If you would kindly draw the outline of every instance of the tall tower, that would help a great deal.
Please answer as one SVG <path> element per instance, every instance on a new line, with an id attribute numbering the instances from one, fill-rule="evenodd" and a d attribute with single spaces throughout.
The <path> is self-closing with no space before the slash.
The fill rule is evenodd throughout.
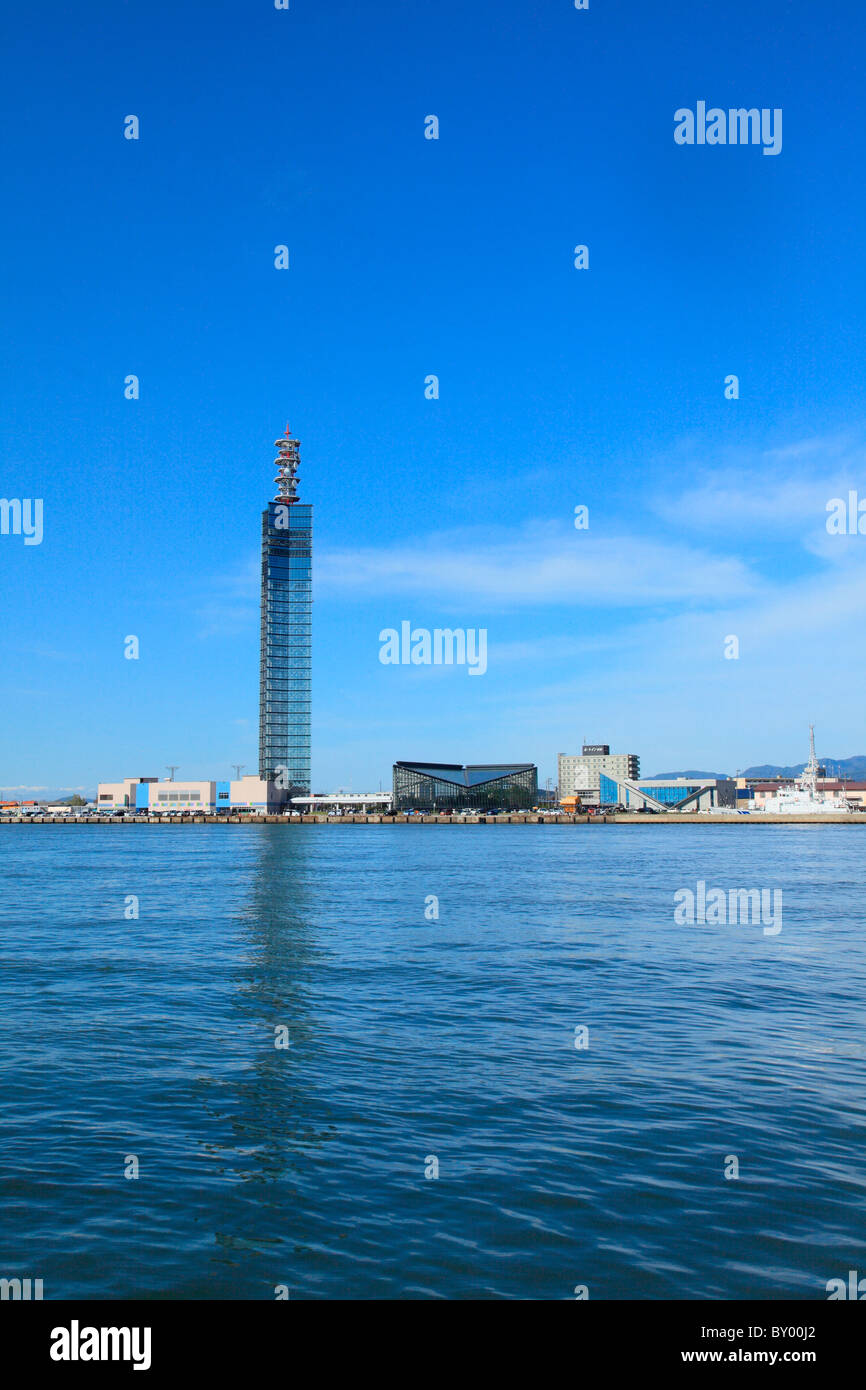
<path id="1" fill-rule="evenodd" d="M 300 441 L 291 436 L 288 424 L 284 437 L 275 441 L 277 460 L 276 495 L 262 515 L 260 722 L 259 774 L 298 795 L 310 792 L 310 778 L 312 506 L 300 503 L 297 496 Z"/>

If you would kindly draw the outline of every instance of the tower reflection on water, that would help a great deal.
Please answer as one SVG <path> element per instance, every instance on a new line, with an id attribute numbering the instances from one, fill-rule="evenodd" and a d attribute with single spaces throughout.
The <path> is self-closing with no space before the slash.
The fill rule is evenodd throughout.
<path id="1" fill-rule="evenodd" d="M 214 1039 L 219 1061 L 200 1083 L 203 1112 L 224 1137 L 201 1144 L 222 1187 L 213 1258 L 216 1266 L 243 1265 L 243 1290 L 250 1295 L 250 1260 L 262 1255 L 262 1297 L 273 1297 L 273 1287 L 291 1277 L 284 1263 L 285 1249 L 298 1249 L 313 1213 L 305 1213 L 298 1180 L 309 1190 L 311 1157 L 336 1134 L 336 1125 L 322 1122 L 329 1114 L 329 1102 L 310 1059 L 322 1046 L 316 998 L 307 981 L 330 957 L 313 919 L 314 888 L 310 837 L 292 827 L 250 825 L 243 830 L 243 861 L 237 866 L 249 884 L 237 907 L 239 955 L 232 972 L 233 1039 Z M 206 1277 L 220 1279 L 218 1269 L 211 1269 Z M 283 1251 L 274 1264 L 268 1254 Z"/>

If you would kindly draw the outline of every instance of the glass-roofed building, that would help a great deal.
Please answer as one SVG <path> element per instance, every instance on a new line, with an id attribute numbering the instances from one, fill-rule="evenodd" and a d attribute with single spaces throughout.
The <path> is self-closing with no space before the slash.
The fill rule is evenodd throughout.
<path id="1" fill-rule="evenodd" d="M 522 809 L 536 804 L 538 792 L 537 766 L 533 764 L 459 765 L 401 761 L 393 765 L 393 806 L 395 810 L 477 810 Z"/>

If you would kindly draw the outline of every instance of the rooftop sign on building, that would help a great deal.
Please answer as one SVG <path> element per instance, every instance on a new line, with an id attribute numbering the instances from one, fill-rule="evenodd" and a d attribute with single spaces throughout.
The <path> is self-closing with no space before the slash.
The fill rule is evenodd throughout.
<path id="1" fill-rule="evenodd" d="M 610 756 L 610 745 L 582 745 L 582 756 Z"/>

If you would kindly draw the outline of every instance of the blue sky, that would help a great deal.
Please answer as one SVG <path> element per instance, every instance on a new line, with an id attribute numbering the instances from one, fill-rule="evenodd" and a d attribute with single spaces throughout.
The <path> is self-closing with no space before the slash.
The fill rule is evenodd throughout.
<path id="1" fill-rule="evenodd" d="M 290 11 L 246 3 L 47 5 L 4 17 L 0 93 L 4 193 L 0 287 L 0 496 L 45 499 L 42 545 L 2 535 L 0 787 L 74 788 L 128 775 L 226 776 L 233 761 L 257 767 L 259 513 L 272 491 L 272 443 L 288 420 L 302 440 L 301 497 L 315 506 L 313 779 L 316 789 L 388 785 L 393 760 L 536 761 L 543 780 L 585 739 L 640 754 L 644 772 L 802 761 L 812 719 L 824 757 L 864 753 L 866 537 L 827 535 L 826 501 L 866 482 L 864 187 L 863 11 L 859 5 L 739 1 L 723 6 L 524 0 L 369 3 L 292 0 Z M 378 632 L 403 622 L 488 629 L 488 671 L 381 665 Z M 674 111 L 697 104 L 783 109 L 783 152 L 674 144 Z M 573 268 L 574 245 L 590 246 L 590 270 Z M 126 115 L 139 115 L 140 140 L 122 138 Z M 289 245 L 291 269 L 274 269 L 275 245 Z M 140 660 L 123 659 L 126 635 L 139 636 Z M 440 140 L 424 140 L 426 115 L 439 116 Z M 574 530 L 575 505 L 589 506 L 589 530 Z M 140 400 L 124 399 L 124 378 L 140 377 Z M 427 374 L 440 377 L 440 399 L 424 399 Z M 740 377 L 740 399 L 724 399 L 729 373 Z M 740 639 L 739 660 L 722 655 L 728 634 Z"/>

